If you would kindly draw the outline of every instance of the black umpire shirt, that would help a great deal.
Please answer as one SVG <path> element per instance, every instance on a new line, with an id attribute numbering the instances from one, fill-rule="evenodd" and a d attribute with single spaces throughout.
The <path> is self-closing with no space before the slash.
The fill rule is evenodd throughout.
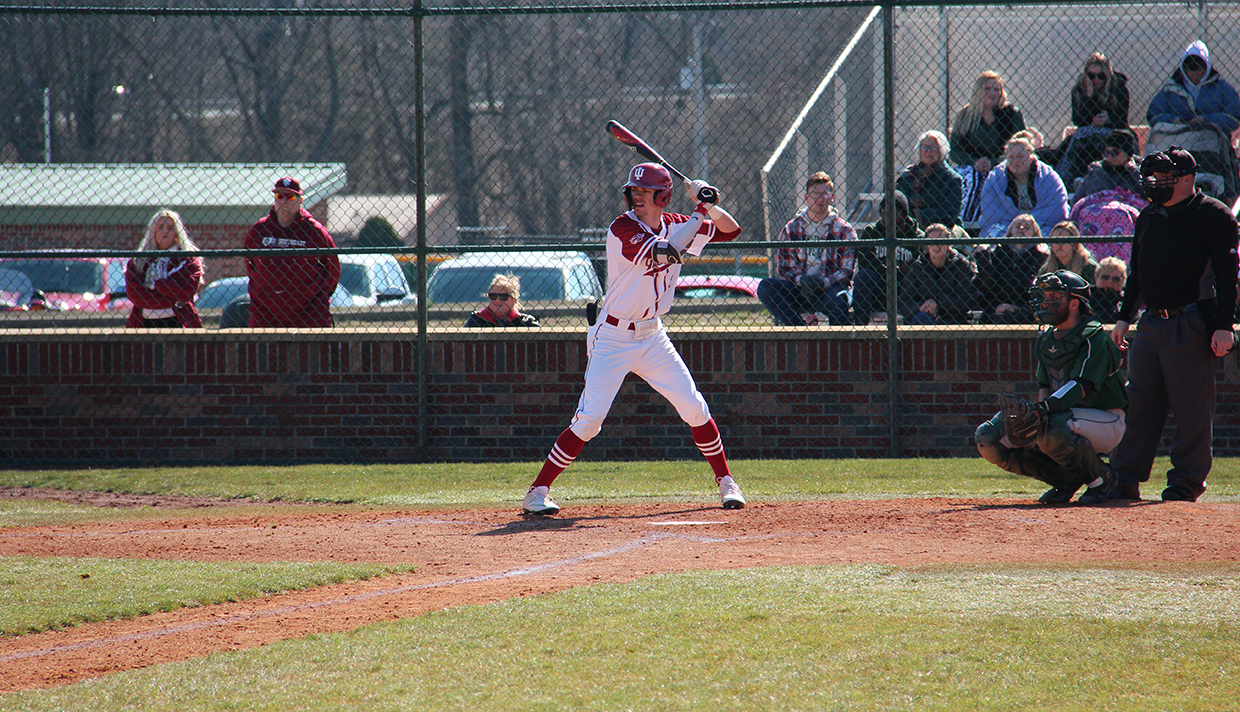
<path id="1" fill-rule="evenodd" d="M 1231 330 L 1237 294 L 1237 224 L 1229 209 L 1221 202 L 1196 191 L 1190 198 L 1170 207 L 1152 204 L 1143 209 L 1135 222 L 1130 275 L 1125 287 L 1118 318 L 1129 323 L 1133 321 L 1135 309 L 1143 298 L 1147 308 L 1161 310 L 1182 308 L 1198 302 L 1207 324 L 1213 330 Z M 1213 282 L 1214 289 L 1210 291 L 1207 282 Z"/>

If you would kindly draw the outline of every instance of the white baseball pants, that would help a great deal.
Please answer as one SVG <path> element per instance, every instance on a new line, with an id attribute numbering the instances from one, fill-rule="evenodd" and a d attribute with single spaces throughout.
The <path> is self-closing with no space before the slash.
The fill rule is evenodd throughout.
<path id="1" fill-rule="evenodd" d="M 602 425 L 627 374 L 631 372 L 642 378 L 672 403 L 681 418 L 691 427 L 704 426 L 711 418 L 709 409 L 686 365 L 670 341 L 661 323 L 645 338 L 641 338 L 643 322 L 637 323 L 637 329 L 628 329 L 629 322 L 623 320 L 618 326 L 607 323 L 603 314 L 589 330 L 587 336 L 587 364 L 583 390 L 570 429 L 585 442 L 600 432 Z"/>

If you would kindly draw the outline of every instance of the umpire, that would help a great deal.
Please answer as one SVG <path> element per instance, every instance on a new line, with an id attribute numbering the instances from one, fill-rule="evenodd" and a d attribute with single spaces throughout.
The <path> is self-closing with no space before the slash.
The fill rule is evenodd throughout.
<path id="1" fill-rule="evenodd" d="M 1142 187 L 1150 203 L 1135 220 L 1131 270 L 1111 339 L 1122 350 L 1127 350 L 1130 408 L 1126 432 L 1112 456 L 1111 463 L 1118 473 L 1119 485 L 1111 497 L 1118 499 L 1140 499 L 1140 483 L 1149 480 L 1169 410 L 1176 415 L 1177 432 L 1170 445 L 1171 465 L 1161 499 L 1168 501 L 1194 501 L 1204 492 L 1212 461 L 1212 424 L 1215 405 L 1215 376 L 1219 359 L 1235 345 L 1232 323 L 1237 293 L 1237 222 L 1226 205 L 1195 190 L 1196 161 L 1188 151 L 1174 146 L 1166 152 L 1147 156 L 1141 164 Z M 1130 348 L 1125 337 L 1140 302 L 1147 306 Z"/>

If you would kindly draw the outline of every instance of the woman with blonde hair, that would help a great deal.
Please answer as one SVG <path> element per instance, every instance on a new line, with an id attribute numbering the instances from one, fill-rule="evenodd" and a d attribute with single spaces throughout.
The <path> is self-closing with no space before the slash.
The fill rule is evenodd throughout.
<path id="1" fill-rule="evenodd" d="M 1024 238 L 1025 242 L 996 244 L 973 252 L 978 274 L 975 283 L 979 294 L 979 304 L 985 323 L 1031 323 L 1033 314 L 1028 305 L 1028 291 L 1039 269 L 1045 262 L 1048 256 L 1041 243 L 1042 232 L 1036 217 L 1027 213 L 1022 213 L 1011 219 L 1005 237 Z"/>
<path id="2" fill-rule="evenodd" d="M 970 101 L 961 108 L 954 119 L 951 132 L 951 149 L 948 159 L 957 166 L 965 182 L 961 219 L 968 221 L 975 220 L 982 186 L 989 172 L 1000 162 L 1006 142 L 1017 132 L 1026 128 L 1025 121 L 1018 107 L 1008 100 L 1002 79 L 995 71 L 982 71 L 975 81 Z"/>
<path id="3" fill-rule="evenodd" d="M 200 249 L 188 236 L 180 215 L 176 212 L 165 208 L 156 212 L 149 222 L 137 250 L 160 253 L 151 256 L 131 259 L 126 269 L 126 296 L 134 305 L 127 321 L 127 328 L 201 328 L 203 323 L 194 303 L 199 289 L 203 282 L 204 268 L 200 257 L 190 254 Z"/>
<path id="4" fill-rule="evenodd" d="M 464 325 L 466 327 L 535 327 L 541 326 L 537 317 L 519 312 L 520 280 L 516 275 L 506 274 L 495 274 L 486 294 L 487 304 L 468 318 Z"/>
<path id="5" fill-rule="evenodd" d="M 1041 268 L 1039 274 L 1054 272 L 1061 269 L 1070 271 L 1082 277 L 1089 283 L 1093 283 L 1098 264 L 1087 248 L 1079 242 L 1050 242 L 1051 253 Z M 1079 230 L 1074 222 L 1068 220 L 1057 223 L 1050 232 L 1050 238 L 1077 237 L 1081 236 Z"/>

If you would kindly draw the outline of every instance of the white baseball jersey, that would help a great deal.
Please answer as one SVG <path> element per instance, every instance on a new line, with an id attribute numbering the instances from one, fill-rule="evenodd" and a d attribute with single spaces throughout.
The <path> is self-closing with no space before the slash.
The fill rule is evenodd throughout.
<path id="1" fill-rule="evenodd" d="M 690 230 L 696 222 L 683 215 L 664 212 L 661 228 L 657 233 L 629 212 L 613 221 L 607 237 L 608 287 L 603 310 L 598 321 L 587 333 L 587 363 L 584 388 L 570 428 L 581 439 L 587 441 L 596 436 L 627 374 L 631 372 L 642 378 L 672 403 L 681 418 L 693 428 L 710 421 L 709 407 L 697 389 L 691 374 L 671 342 L 657 317 L 670 309 L 681 265 L 657 263 L 652 254 L 654 245 L 658 240 L 667 240 L 689 254 L 697 254 L 708 241 L 733 240 L 741 231 L 720 232 L 712 221 L 702 221 L 693 235 L 677 233 L 676 226 L 683 225 Z"/>
<path id="2" fill-rule="evenodd" d="M 739 230 L 728 233 L 719 231 L 712 221 L 704 219 L 694 236 L 676 235 L 676 226 L 691 221 L 689 216 L 673 213 L 662 213 L 662 229 L 656 232 L 629 211 L 615 219 L 611 225 L 606 240 L 608 285 L 604 302 L 604 310 L 613 316 L 630 321 L 641 321 L 667 313 L 671 306 L 681 264 L 658 264 L 653 257 L 653 248 L 656 242 L 671 238 L 674 245 L 681 251 L 697 255 L 707 242 L 731 240 L 740 234 Z"/>

